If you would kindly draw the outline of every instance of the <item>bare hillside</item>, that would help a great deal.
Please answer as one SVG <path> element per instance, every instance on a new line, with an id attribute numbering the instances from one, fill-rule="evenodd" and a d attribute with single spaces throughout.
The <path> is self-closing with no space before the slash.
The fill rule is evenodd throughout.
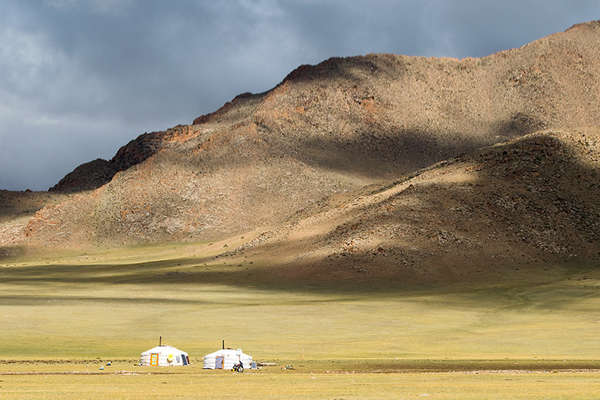
<path id="1" fill-rule="evenodd" d="M 0 259 L 11 254 L 15 254 L 15 246 L 24 244 L 26 227 L 32 217 L 35 213 L 47 205 L 56 204 L 64 200 L 69 196 L 62 194 L 43 192 L 35 192 L 28 190 L 20 192 L 3 190 L 0 190 Z"/>
<path id="2" fill-rule="evenodd" d="M 440 59 L 381 54 L 347 58 L 333 58 L 315 66 L 301 66 L 286 77 L 280 85 L 263 94 L 242 94 L 214 113 L 198 117 L 192 125 L 180 125 L 169 130 L 144 135 L 122 148 L 112 160 L 80 167 L 52 189 L 65 192 L 88 189 L 59 204 L 42 208 L 26 227 L 27 243 L 52 246 L 97 245 L 118 245 L 152 241 L 213 239 L 266 226 L 277 226 L 299 210 L 306 209 L 331 196 L 353 193 L 366 185 L 387 182 L 437 162 L 541 129 L 563 129 L 600 125 L 598 98 L 600 91 L 600 23 L 594 22 L 580 25 L 521 47 L 479 59 Z"/>
<path id="3" fill-rule="evenodd" d="M 381 278 L 446 282 L 452 280 L 476 278 L 478 274 L 503 276 L 521 268 L 562 264 L 566 262 L 593 263 L 600 261 L 600 161 L 600 127 L 565 131 L 542 131 L 479 150 L 471 154 L 452 158 L 388 184 L 364 189 L 344 199 L 331 198 L 290 218 L 287 225 L 263 236 L 271 239 L 251 242 L 232 252 L 233 256 L 259 257 L 276 252 L 280 268 L 272 269 L 272 274 L 280 274 L 288 278 L 316 280 L 322 279 Z"/>

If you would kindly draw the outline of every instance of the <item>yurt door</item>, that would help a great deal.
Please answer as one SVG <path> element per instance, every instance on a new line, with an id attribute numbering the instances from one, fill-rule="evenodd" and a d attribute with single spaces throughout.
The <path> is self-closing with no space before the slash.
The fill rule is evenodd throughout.
<path id="1" fill-rule="evenodd" d="M 150 357 L 150 366 L 158 366 L 159 354 L 157 353 L 152 353 Z"/>
<path id="2" fill-rule="evenodd" d="M 223 369 L 224 367 L 224 357 L 222 356 L 217 356 L 215 360 L 215 369 Z"/>

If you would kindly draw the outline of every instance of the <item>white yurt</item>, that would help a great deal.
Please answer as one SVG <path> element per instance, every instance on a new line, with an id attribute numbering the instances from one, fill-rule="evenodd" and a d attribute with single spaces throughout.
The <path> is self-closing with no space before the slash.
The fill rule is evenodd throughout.
<path id="1" fill-rule="evenodd" d="M 182 366 L 191 364 L 187 353 L 171 346 L 164 345 L 160 345 L 141 353 L 140 359 L 140 366 Z"/>
<path id="2" fill-rule="evenodd" d="M 233 366 L 241 361 L 244 368 L 248 369 L 252 368 L 252 358 L 250 355 L 243 353 L 241 349 L 234 350 L 232 349 L 222 349 L 204 356 L 204 369 L 220 369 L 231 370 Z"/>

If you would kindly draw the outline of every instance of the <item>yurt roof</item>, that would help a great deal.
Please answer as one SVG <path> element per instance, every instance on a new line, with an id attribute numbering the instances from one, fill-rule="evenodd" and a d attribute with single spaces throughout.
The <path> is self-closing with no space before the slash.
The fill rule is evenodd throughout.
<path id="1" fill-rule="evenodd" d="M 233 355 L 248 355 L 244 353 L 243 353 L 241 349 L 222 349 L 208 354 L 204 357 L 208 357 L 217 356 L 228 354 Z"/>
<path id="2" fill-rule="evenodd" d="M 187 355 L 187 353 L 183 351 L 171 346 L 164 345 L 162 346 L 157 346 L 142 353 L 143 354 L 160 353 L 164 352 L 175 353 L 182 353 L 186 355 Z"/>

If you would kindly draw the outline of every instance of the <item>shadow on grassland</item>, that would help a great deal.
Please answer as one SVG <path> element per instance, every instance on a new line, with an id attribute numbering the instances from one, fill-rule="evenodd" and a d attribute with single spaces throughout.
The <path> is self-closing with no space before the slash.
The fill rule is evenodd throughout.
<path id="1" fill-rule="evenodd" d="M 434 306 L 463 308 L 488 307 L 503 309 L 559 309 L 580 301 L 597 297 L 600 275 L 596 266 L 562 266 L 543 280 L 532 271 L 516 280 L 506 280 L 493 283 L 409 284 L 405 282 L 386 279 L 361 281 L 335 281 L 283 280 L 273 273 L 277 266 L 251 266 L 243 264 L 206 264 L 204 258 L 186 258 L 120 265 L 101 264 L 87 265 L 50 265 L 6 268 L 0 269 L 0 282 L 27 288 L 21 293 L 0 296 L 0 303 L 7 305 L 51 305 L 56 302 L 134 303 L 147 304 L 157 303 L 180 304 L 230 304 L 220 296 L 213 302 L 209 299 L 186 298 L 182 291 L 207 290 L 248 293 L 249 300 L 231 300 L 231 305 L 244 306 L 261 305 L 264 299 L 252 300 L 251 292 L 260 291 L 276 293 L 301 293 L 319 296 L 311 299 L 281 299 L 281 304 L 323 303 L 337 301 L 389 300 L 394 299 Z M 139 295 L 104 296 L 66 295 L 62 291 L 71 288 L 79 288 L 108 286 L 115 289 L 125 285 L 163 285 L 183 296 L 171 298 L 168 290 L 160 297 L 135 297 Z M 28 292 L 30 287 L 47 289 L 57 287 L 57 295 L 48 294 L 38 295 Z M 205 288 L 210 285 L 226 286 L 222 289 Z"/>

